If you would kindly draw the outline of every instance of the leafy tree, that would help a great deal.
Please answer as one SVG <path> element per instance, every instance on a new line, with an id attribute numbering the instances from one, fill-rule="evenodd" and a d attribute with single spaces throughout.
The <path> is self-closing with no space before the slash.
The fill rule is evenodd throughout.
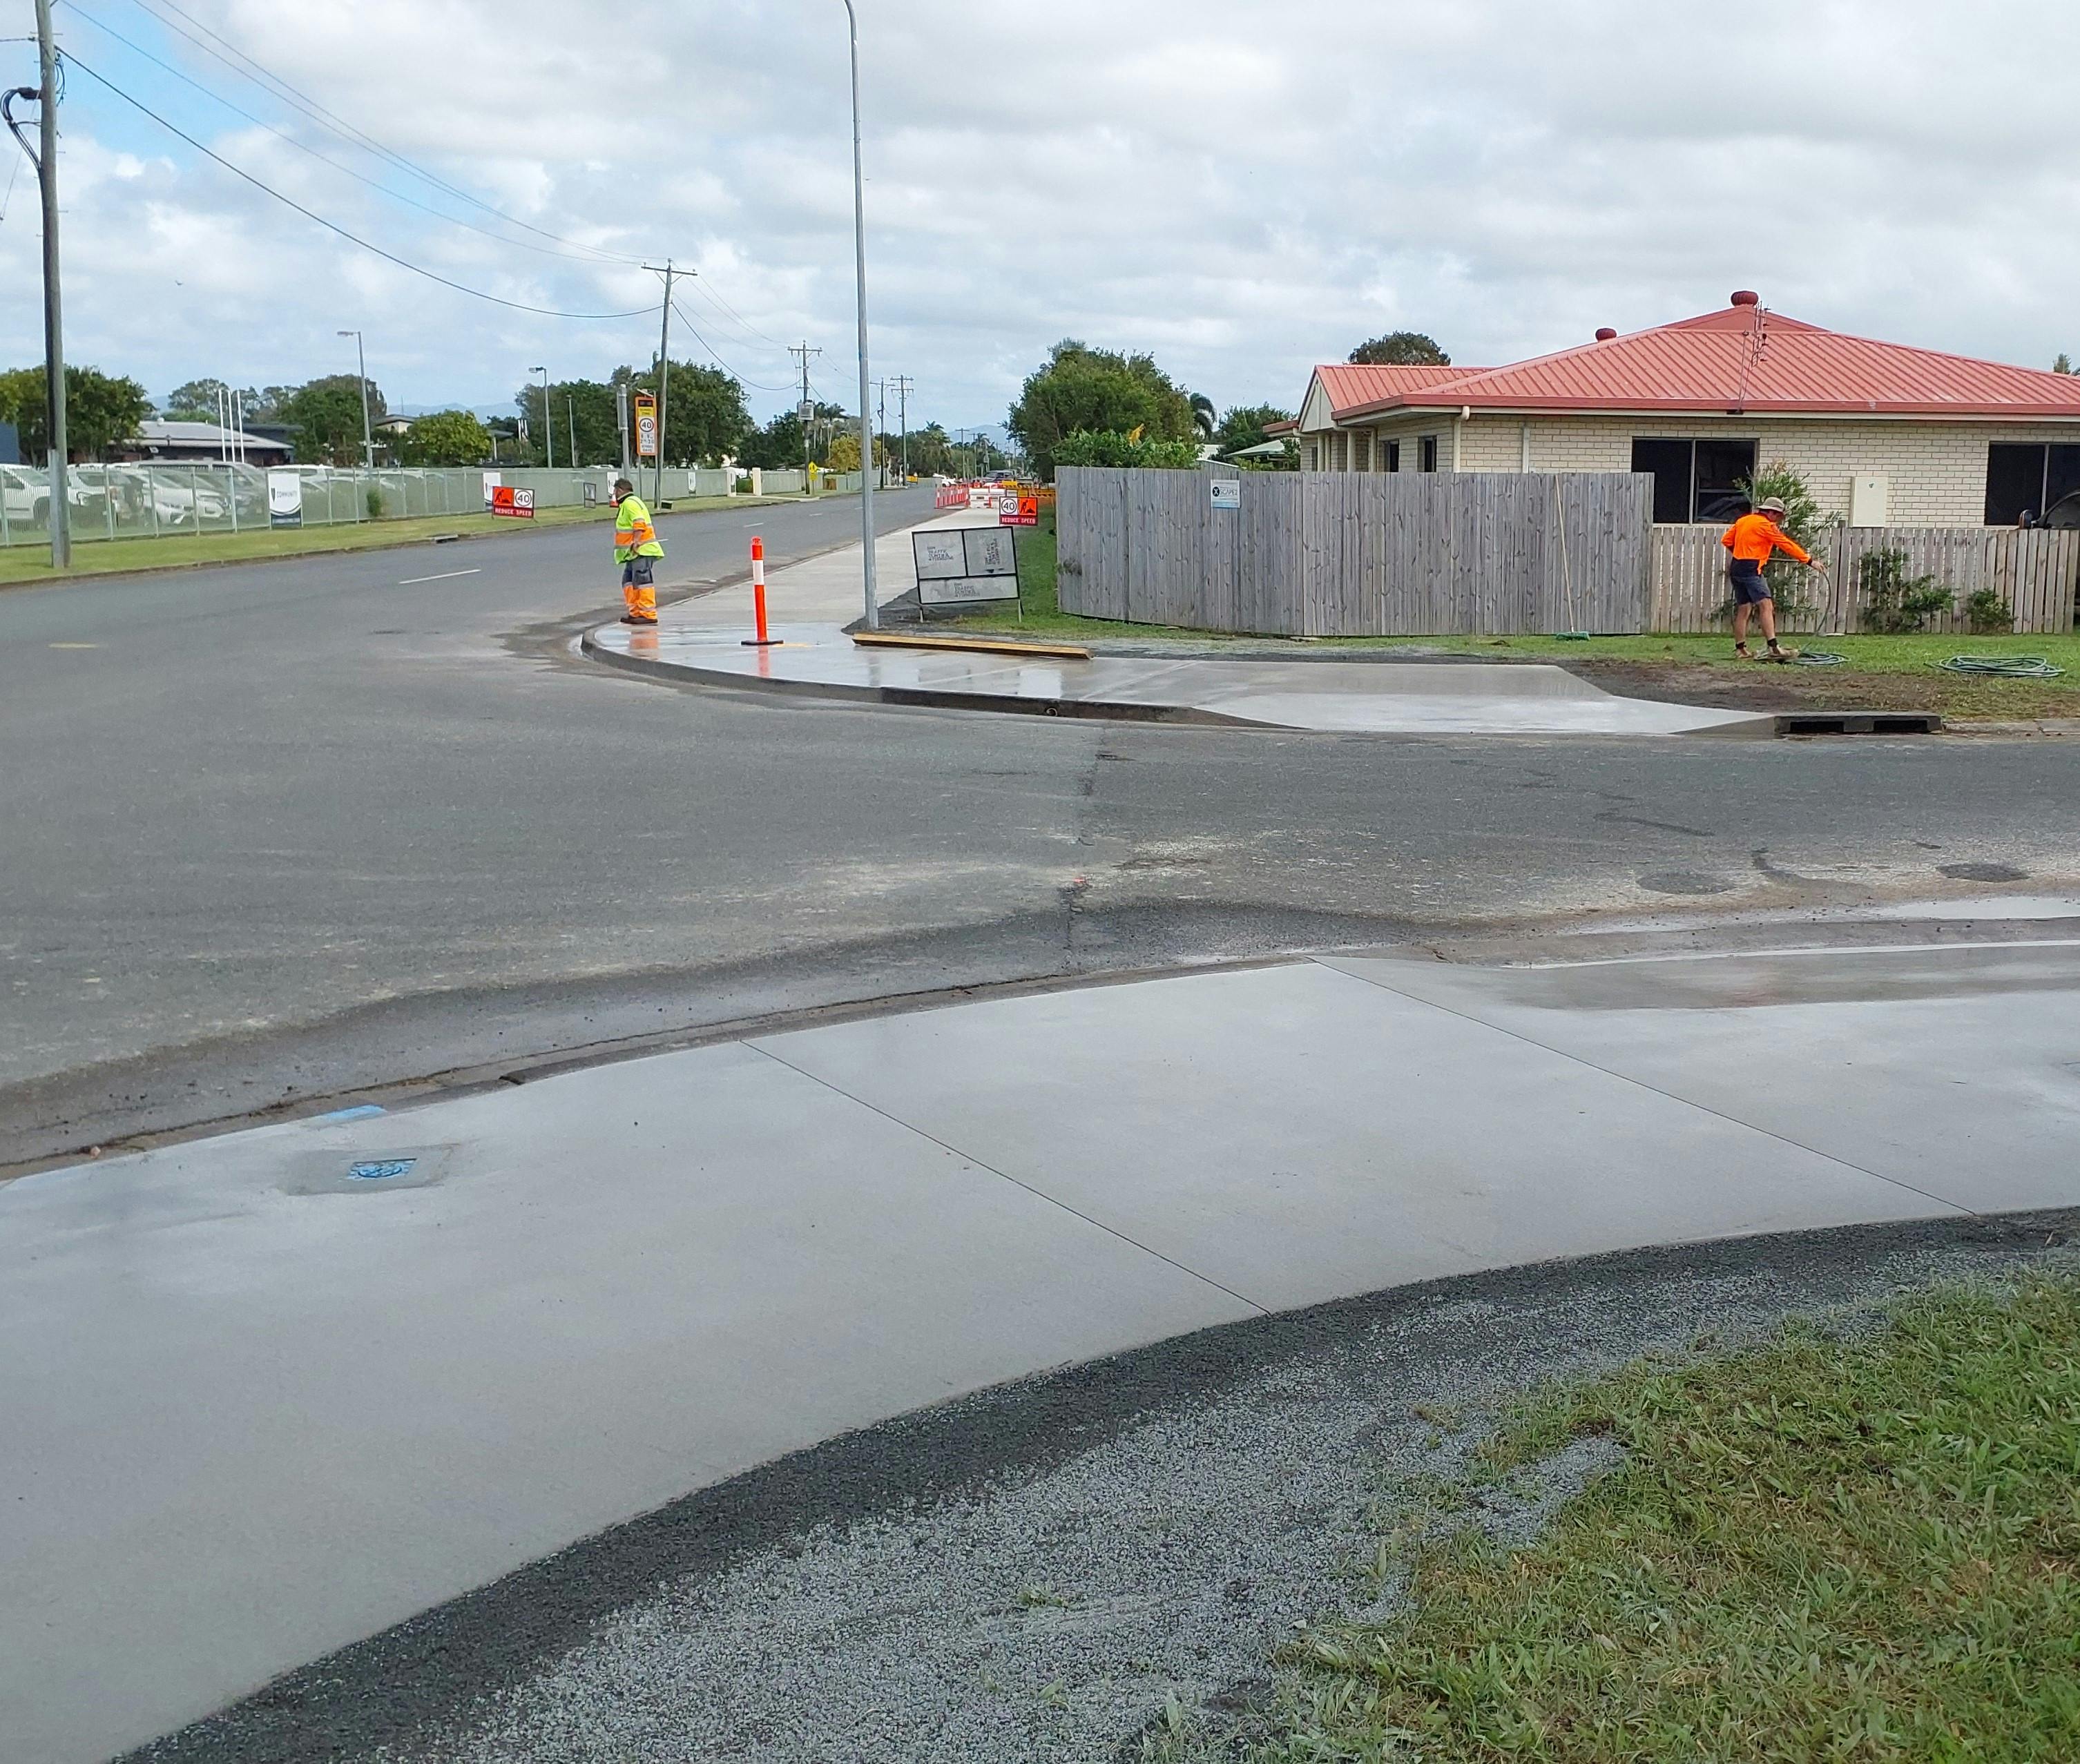
<path id="1" fill-rule="evenodd" d="M 741 463 L 765 469 L 799 468 L 803 460 L 803 428 L 795 412 L 790 408 L 744 438 L 739 458 Z M 833 438 L 841 432 L 840 425 L 849 421 L 841 406 L 818 402 L 814 405 L 814 420 L 809 433 L 810 458 L 820 460 L 825 456 Z"/>
<path id="2" fill-rule="evenodd" d="M 860 461 L 860 441 L 856 429 L 847 429 L 837 434 L 830 444 L 824 463 L 831 471 L 842 473 L 858 471 Z M 875 437 L 875 460 L 878 467 L 887 467 L 900 463 L 900 437 L 879 434 Z M 912 470 L 916 469 L 914 455 L 918 436 L 914 434 L 910 437 L 913 449 Z"/>
<path id="3" fill-rule="evenodd" d="M 347 465 L 359 463 L 363 457 L 363 383 L 358 375 L 342 374 L 321 377 L 288 392 L 273 416 L 293 431 L 299 459 Z M 373 380 L 367 382 L 367 413 L 371 424 L 387 416 L 387 405 Z"/>
<path id="4" fill-rule="evenodd" d="M 1063 438 L 1056 446 L 1053 462 L 1055 467 L 1096 466 L 1188 470 L 1198 465 L 1201 445 L 1195 441 L 1133 435 L 1118 432 L 1079 430 Z"/>
<path id="5" fill-rule="evenodd" d="M 1293 413 L 1274 405 L 1262 405 L 1233 408 L 1226 413 L 1214 437 L 1223 455 L 1230 455 L 1243 448 L 1260 445 L 1267 439 L 1266 428 L 1271 422 L 1292 421 Z"/>
<path id="6" fill-rule="evenodd" d="M 68 453 L 70 459 L 97 458 L 136 433 L 138 424 L 151 415 L 152 405 L 142 386 L 132 379 L 105 375 L 91 367 L 67 364 L 65 373 Z M 0 374 L 0 419 L 17 426 L 23 459 L 40 461 L 48 454 L 48 382 L 43 365 Z"/>
<path id="7" fill-rule="evenodd" d="M 1126 434 L 1138 430 L 1156 440 L 1190 441 L 1198 432 L 1190 399 L 1147 354 L 1123 355 L 1069 339 L 1055 345 L 1046 363 L 1027 377 L 1008 425 L 1042 479 L 1052 480 L 1058 447 L 1066 437 L 1079 431 Z"/>
<path id="8" fill-rule="evenodd" d="M 717 367 L 690 362 L 672 362 L 665 406 L 665 463 L 686 467 L 704 462 L 718 464 L 723 456 L 738 457 L 753 428 L 740 382 Z M 623 366 L 610 377 L 609 388 L 657 392 L 657 377 L 653 369 Z M 586 441 L 583 408 L 580 411 L 581 445 Z M 794 463 L 800 463 L 799 430 Z"/>
<path id="9" fill-rule="evenodd" d="M 1427 334 L 1403 330 L 1394 332 L 1369 340 L 1358 346 L 1348 357 L 1350 363 L 1363 365 L 1449 365 L 1450 357 Z"/>
<path id="10" fill-rule="evenodd" d="M 529 460 L 539 465 L 551 454 L 559 466 L 619 464 L 623 453 L 616 395 L 612 383 L 580 380 L 557 383 L 551 388 L 547 424 L 544 421 L 543 388 L 538 384 L 524 387 L 514 396 L 529 435 L 522 450 Z M 572 420 L 577 428 L 575 459 L 572 453 Z"/>
<path id="11" fill-rule="evenodd" d="M 911 431 L 908 438 L 909 461 L 912 471 L 924 476 L 952 476 L 954 469 L 953 445 L 942 425 L 937 421 Z M 896 451 L 891 456 L 900 459 L 900 439 L 895 442 Z"/>
<path id="12" fill-rule="evenodd" d="M 164 406 L 164 415 L 170 420 L 217 422 L 222 416 L 221 396 L 233 390 L 221 379 L 203 377 L 185 383 L 168 394 Z"/>
<path id="13" fill-rule="evenodd" d="M 452 409 L 431 413 L 413 419 L 410 429 L 398 440 L 396 449 L 400 462 L 410 466 L 456 467 L 477 465 L 489 459 L 491 436 L 484 425 L 473 413 L 465 410 Z"/>

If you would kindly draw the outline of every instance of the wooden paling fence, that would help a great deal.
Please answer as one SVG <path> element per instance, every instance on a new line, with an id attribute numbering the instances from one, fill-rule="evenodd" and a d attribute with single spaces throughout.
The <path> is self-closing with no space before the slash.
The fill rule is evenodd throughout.
<path id="1" fill-rule="evenodd" d="M 1637 474 L 1365 474 L 1249 472 L 1235 481 L 1239 506 L 1216 506 L 1212 477 L 1196 471 L 1065 467 L 1058 476 L 1058 596 L 1063 610 L 1087 616 L 1248 633 L 1315 635 L 1538 633 L 1573 629 L 1635 633 L 1648 626 L 1652 479 Z"/>
<path id="2" fill-rule="evenodd" d="M 2012 608 L 2015 632 L 2061 634 L 2074 629 L 2075 595 L 2080 589 L 2080 531 L 1954 527 L 1835 528 L 1826 534 L 1814 554 L 1830 571 L 1830 582 L 1810 586 L 1814 617 L 1798 622 L 1798 627 L 1835 635 L 1864 629 L 1861 564 L 1866 556 L 1892 549 L 1902 553 L 1908 576 L 1929 576 L 1952 594 L 1952 610 L 1931 617 L 1923 628 L 1935 632 L 1966 631 L 1965 601 L 1977 589 L 1990 589 Z M 1717 615 L 1728 597 L 1721 526 L 1663 526 L 1652 529 L 1652 597 L 1649 627 L 1657 631 L 1698 632 L 1722 629 Z"/>

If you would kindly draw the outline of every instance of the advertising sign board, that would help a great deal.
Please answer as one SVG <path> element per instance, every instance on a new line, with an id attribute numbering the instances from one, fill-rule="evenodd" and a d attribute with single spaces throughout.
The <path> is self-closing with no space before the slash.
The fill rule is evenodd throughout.
<path id="1" fill-rule="evenodd" d="M 1018 590 L 1014 532 L 1003 529 L 986 527 L 914 531 L 913 548 L 920 604 L 926 606 L 964 604 L 991 601 L 1016 600 Z"/>
<path id="2" fill-rule="evenodd" d="M 267 472 L 267 491 L 270 526 L 279 527 L 300 526 L 303 524 L 303 475 L 294 471 L 271 470 Z"/>

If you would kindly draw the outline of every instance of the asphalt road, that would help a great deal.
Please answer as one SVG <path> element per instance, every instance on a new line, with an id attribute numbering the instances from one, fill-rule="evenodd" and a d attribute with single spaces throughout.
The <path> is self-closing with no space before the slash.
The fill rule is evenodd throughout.
<path id="1" fill-rule="evenodd" d="M 0 593 L 0 1170 L 84 1146 L 458 1069 L 495 1075 L 503 1064 L 837 1000 L 1677 907 L 1808 908 L 2011 882 L 2068 886 L 2079 870 L 2080 744 L 1955 740 L 1804 743 L 1437 741 L 1084 723 L 820 703 L 687 689 L 609 673 L 570 654 L 575 631 L 618 603 L 603 530 L 575 527 L 483 541 Z M 753 530 L 778 563 L 841 543 L 858 528 L 855 502 L 668 518 L 668 587 L 740 575 Z M 885 526 L 925 517 L 928 492 L 885 497 Z"/>

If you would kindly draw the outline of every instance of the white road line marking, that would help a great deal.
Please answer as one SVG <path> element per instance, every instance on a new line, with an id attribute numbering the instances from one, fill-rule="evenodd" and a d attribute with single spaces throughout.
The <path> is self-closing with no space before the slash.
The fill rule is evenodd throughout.
<path id="1" fill-rule="evenodd" d="M 481 567 L 449 572 L 418 578 L 406 579 L 399 582 L 396 585 L 413 585 L 474 574 L 481 572 Z"/>

